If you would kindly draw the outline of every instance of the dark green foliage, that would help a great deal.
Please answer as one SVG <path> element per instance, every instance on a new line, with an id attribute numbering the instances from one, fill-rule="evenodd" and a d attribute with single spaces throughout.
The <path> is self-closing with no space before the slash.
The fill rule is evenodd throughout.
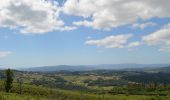
<path id="1" fill-rule="evenodd" d="M 10 92 L 11 88 L 12 88 L 13 78 L 13 71 L 9 69 L 8 68 L 5 72 L 6 76 L 5 84 L 5 88 L 6 92 Z"/>
<path id="2" fill-rule="evenodd" d="M 23 80 L 22 78 L 18 78 L 17 81 L 18 86 L 19 90 L 19 94 L 22 94 L 22 90 Z"/>
<path id="3" fill-rule="evenodd" d="M 150 73 L 138 72 L 138 74 L 136 75 L 129 75 L 131 74 L 121 77 L 124 79 L 130 81 L 141 83 L 147 83 L 147 84 L 152 82 L 156 83 L 154 82 L 159 83 L 163 83 L 170 84 L 170 73 Z"/>
<path id="4" fill-rule="evenodd" d="M 90 86 L 123 86 L 127 84 L 128 83 L 120 80 L 106 79 L 108 80 L 98 79 L 96 80 L 85 80 L 85 83 L 87 83 L 89 87 Z"/>
<path id="5" fill-rule="evenodd" d="M 4 86 L 3 81 L 0 81 L 0 100 L 55 100 L 170 100 L 170 84 L 167 83 L 167 81 L 160 81 L 165 79 L 169 80 L 169 76 L 165 77 L 165 75 L 170 75 L 167 73 L 151 73 L 132 71 L 113 71 L 101 70 L 97 71 L 69 72 L 66 71 L 49 73 L 35 72 L 33 72 L 11 71 L 9 68 L 4 75 L 6 75 L 6 84 L 7 82 L 7 77 L 12 76 L 8 79 L 13 80 L 13 72 L 14 74 L 14 82 L 10 81 L 11 85 L 10 86 L 12 89 L 9 90 L 10 93 L 4 93 Z M 141 80 L 142 81 L 137 81 L 137 80 Z M 5 78 L 1 78 L 2 80 Z"/>
<path id="6" fill-rule="evenodd" d="M 33 80 L 31 83 L 31 84 L 39 86 L 40 85 L 51 88 L 57 88 L 69 90 L 87 90 L 87 88 L 83 86 L 77 85 L 67 81 L 60 77 L 56 77 L 52 80 L 46 79 L 47 78 L 42 78 L 38 80 Z"/>

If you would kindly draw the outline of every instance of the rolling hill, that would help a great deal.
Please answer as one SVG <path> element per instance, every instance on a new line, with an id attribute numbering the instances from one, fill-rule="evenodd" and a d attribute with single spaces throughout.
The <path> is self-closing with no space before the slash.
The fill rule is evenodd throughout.
<path id="1" fill-rule="evenodd" d="M 170 64 L 102 64 L 100 65 L 66 65 L 50 66 L 37 67 L 23 68 L 18 69 L 16 70 L 27 71 L 33 71 L 44 72 L 59 71 L 83 71 L 98 70 L 121 70 L 132 71 L 130 70 L 137 71 L 142 71 L 140 70 L 145 71 L 165 71 L 170 70 L 170 67 L 166 67 L 169 66 L 170 66 Z"/>

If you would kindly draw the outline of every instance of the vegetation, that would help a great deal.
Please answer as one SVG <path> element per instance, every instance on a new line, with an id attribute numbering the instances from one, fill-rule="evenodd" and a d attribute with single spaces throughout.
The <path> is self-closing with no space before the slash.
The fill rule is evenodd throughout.
<path id="1" fill-rule="evenodd" d="M 5 87 L 6 92 L 9 92 L 10 91 L 12 87 L 13 77 L 13 72 L 9 69 L 8 68 L 5 72 L 6 76 Z"/>
<path id="2" fill-rule="evenodd" d="M 0 84 L 0 100 L 170 100 L 170 86 L 168 77 L 169 73 L 156 73 L 132 71 L 114 71 L 100 70 L 96 71 L 70 72 L 66 71 L 45 73 L 39 72 L 33 72 L 13 71 L 9 69 L 5 71 L 5 75 L 3 73 L 4 71 L 0 71 L 0 75 L 1 79 Z M 10 93 L 4 93 L 8 91 L 6 91 L 7 83 L 10 88 L 8 92 L 10 91 Z M 141 80 L 136 80 L 141 77 Z M 167 78 L 163 75 L 166 74 Z M 164 81 L 159 80 L 163 79 Z"/>

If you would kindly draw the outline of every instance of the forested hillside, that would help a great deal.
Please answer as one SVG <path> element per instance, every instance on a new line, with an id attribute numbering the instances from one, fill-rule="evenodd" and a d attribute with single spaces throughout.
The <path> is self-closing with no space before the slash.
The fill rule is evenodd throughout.
<path id="1" fill-rule="evenodd" d="M 132 71 L 125 71 L 105 70 L 83 71 L 75 71 L 71 72 L 65 71 L 43 73 L 45 72 L 29 72 L 19 71 L 13 70 L 13 80 L 12 87 L 9 93 L 5 93 L 6 89 L 5 88 L 6 75 L 3 69 L 0 73 L 1 78 L 0 85 L 0 98 L 3 100 L 52 100 L 50 99 L 57 100 L 166 100 L 170 99 L 170 83 L 169 81 L 170 73 L 164 73 L 160 72 L 156 73 Z"/>

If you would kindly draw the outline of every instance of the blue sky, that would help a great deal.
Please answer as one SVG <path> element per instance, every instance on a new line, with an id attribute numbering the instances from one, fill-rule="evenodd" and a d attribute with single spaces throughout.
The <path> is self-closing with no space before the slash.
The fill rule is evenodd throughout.
<path id="1" fill-rule="evenodd" d="M 133 63 L 151 64 L 160 63 L 170 63 L 170 14 L 167 9 L 169 8 L 170 4 L 169 0 L 164 0 L 164 2 L 157 0 L 153 1 L 153 0 L 148 1 L 146 0 L 136 2 L 132 0 L 127 0 L 125 3 L 121 0 L 117 1 L 111 0 L 102 0 L 96 3 L 95 0 L 66 0 L 61 6 L 61 1 L 50 1 L 36 0 L 38 1 L 30 0 L 31 1 L 23 0 L 17 1 L 13 0 L 5 1 L 0 5 L 0 66 L 7 67 L 28 67 L 58 65 L 64 64 L 65 65 L 80 65 L 103 64 Z M 116 12 L 113 10 L 119 10 L 120 8 L 121 12 Z M 160 9 L 155 10 L 155 6 Z M 23 7 L 23 11 L 18 9 Z M 115 4 L 120 6 L 114 7 Z M 124 5 L 128 5 L 127 9 Z M 139 4 L 141 8 L 138 8 Z"/>

